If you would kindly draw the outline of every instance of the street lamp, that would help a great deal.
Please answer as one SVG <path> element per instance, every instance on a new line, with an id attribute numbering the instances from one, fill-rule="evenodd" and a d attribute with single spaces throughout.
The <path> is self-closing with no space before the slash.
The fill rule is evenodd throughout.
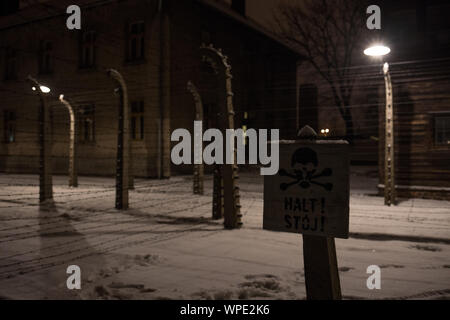
<path id="1" fill-rule="evenodd" d="M 39 159 L 39 182 L 40 180 L 39 196 L 40 204 L 53 199 L 52 173 L 51 162 L 51 134 L 50 115 L 48 107 L 46 94 L 50 92 L 50 88 L 40 84 L 38 81 L 30 76 L 27 79 L 32 86 L 32 90 L 36 92 L 40 100 L 39 113 L 39 148 L 40 152 Z"/>
<path id="2" fill-rule="evenodd" d="M 389 70 L 389 65 L 386 61 L 383 66 L 383 70 L 386 90 L 386 105 L 385 136 L 385 182 L 384 186 L 385 200 L 385 204 L 389 206 L 391 205 L 395 205 L 396 198 L 395 181 L 395 160 L 394 137 L 394 123 L 393 100 L 392 82 Z M 389 47 L 379 44 L 367 48 L 364 52 L 365 55 L 373 57 L 382 57 L 387 55 L 392 51 Z"/>
<path id="3" fill-rule="evenodd" d="M 388 47 L 383 45 L 373 45 L 365 50 L 364 53 L 365 55 L 375 57 L 381 57 L 386 55 L 390 53 L 391 51 L 392 50 Z"/>
<path id="4" fill-rule="evenodd" d="M 51 89 L 49 87 L 42 85 L 39 86 L 41 92 L 44 93 L 50 93 Z M 34 91 L 36 91 L 36 87 L 33 86 L 32 89 Z"/>

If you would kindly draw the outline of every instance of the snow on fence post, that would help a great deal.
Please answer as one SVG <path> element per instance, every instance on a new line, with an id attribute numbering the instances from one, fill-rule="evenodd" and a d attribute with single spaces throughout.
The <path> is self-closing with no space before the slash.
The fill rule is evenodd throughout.
<path id="1" fill-rule="evenodd" d="M 228 61 L 228 57 L 223 54 L 221 49 L 216 49 L 211 45 L 202 45 L 200 49 L 202 55 L 203 61 L 207 62 L 219 78 L 218 103 L 220 115 L 220 128 L 224 136 L 227 129 L 234 129 L 234 111 L 233 100 L 232 81 L 231 66 Z M 234 229 L 242 227 L 242 218 L 240 200 L 240 195 L 238 183 L 238 167 L 236 163 L 236 148 L 233 156 L 235 160 L 233 165 L 227 164 L 221 165 L 220 174 L 223 181 L 223 193 L 222 200 L 218 204 L 223 203 L 224 215 L 224 225 L 226 229 Z"/>
<path id="2" fill-rule="evenodd" d="M 193 190 L 194 194 L 203 195 L 204 193 L 204 166 L 202 156 L 201 159 L 196 159 L 195 158 L 194 165 Z M 197 88 L 191 81 L 188 81 L 187 86 L 188 91 L 192 94 L 195 104 L 195 121 L 201 121 L 203 124 L 203 105 L 201 97 Z M 195 137 L 194 140 L 202 141 L 203 137 Z M 196 162 L 199 160 L 198 162 L 201 162 L 201 165 Z"/>
<path id="3" fill-rule="evenodd" d="M 77 143 L 76 139 L 78 134 L 77 131 L 77 126 L 76 111 L 70 103 L 65 99 L 64 95 L 60 95 L 59 99 L 61 103 L 65 105 L 69 112 L 70 120 L 70 125 L 69 158 L 69 187 L 76 188 L 78 187 L 78 176 L 77 167 L 78 162 L 77 157 Z"/>
<path id="4" fill-rule="evenodd" d="M 51 134 L 50 113 L 47 102 L 47 98 L 41 88 L 41 84 L 35 79 L 30 76 L 26 79 L 31 83 L 34 91 L 36 92 L 40 99 L 39 114 L 39 181 L 39 200 L 41 204 L 53 198 L 52 171 L 51 144 Z"/>
<path id="5" fill-rule="evenodd" d="M 117 82 L 119 86 L 116 90 L 120 97 L 118 127 L 117 163 L 116 170 L 116 209 L 121 210 L 127 210 L 129 207 L 129 169 L 130 147 L 129 122 L 128 95 L 126 84 L 121 74 L 117 71 L 113 69 L 107 70 L 107 74 Z"/>

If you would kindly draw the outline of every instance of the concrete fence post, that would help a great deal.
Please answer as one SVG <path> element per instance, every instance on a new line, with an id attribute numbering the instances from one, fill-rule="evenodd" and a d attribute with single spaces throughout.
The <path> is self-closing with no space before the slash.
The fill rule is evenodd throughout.
<path id="1" fill-rule="evenodd" d="M 35 79 L 28 75 L 28 80 L 36 92 L 40 99 L 39 114 L 39 188 L 39 201 L 42 203 L 53 199 L 52 170 L 52 159 L 51 154 L 52 150 L 50 114 L 50 111 L 48 107 L 47 98 L 41 88 L 41 84 Z"/>
<path id="2" fill-rule="evenodd" d="M 228 61 L 228 57 L 224 55 L 220 49 L 216 49 L 211 45 L 208 46 L 202 45 L 200 49 L 204 61 L 209 64 L 219 78 L 219 89 L 218 93 L 219 99 L 218 103 L 219 107 L 220 117 L 219 121 L 222 133 L 225 135 L 227 129 L 234 129 L 234 109 L 233 102 L 232 79 L 231 66 Z M 238 182 L 238 167 L 236 163 L 236 148 L 233 156 L 235 160 L 233 164 L 225 164 L 221 165 L 220 175 L 223 180 L 223 193 L 224 221 L 224 225 L 226 229 L 234 229 L 242 227 L 242 220 L 239 189 Z"/>
<path id="3" fill-rule="evenodd" d="M 61 103 L 65 105 L 69 112 L 70 120 L 70 126 L 69 149 L 69 166 L 68 170 L 69 176 L 69 187 L 78 188 L 78 174 L 77 170 L 78 166 L 77 153 L 77 122 L 76 111 L 70 103 L 65 99 L 64 95 L 60 95 L 59 99 Z"/>
<path id="4" fill-rule="evenodd" d="M 110 77 L 116 81 L 119 86 L 116 90 L 120 98 L 119 110 L 118 111 L 119 116 L 118 121 L 118 140 L 117 149 L 116 182 L 116 209 L 121 210 L 127 210 L 129 207 L 129 171 L 130 145 L 129 122 L 128 93 L 126 84 L 121 74 L 116 70 L 110 69 L 106 71 Z"/>
<path id="5" fill-rule="evenodd" d="M 200 195 L 204 194 L 204 165 L 202 159 L 194 159 L 196 160 L 200 160 L 201 164 L 198 164 L 197 161 L 194 161 L 194 170 L 193 185 L 194 183 L 193 190 L 194 194 L 198 194 Z M 203 124 L 203 105 L 201 97 L 197 88 L 190 80 L 187 85 L 187 89 L 192 95 L 194 99 L 195 105 L 195 121 L 201 121 Z M 202 141 L 202 137 L 195 137 L 198 141 Z"/>

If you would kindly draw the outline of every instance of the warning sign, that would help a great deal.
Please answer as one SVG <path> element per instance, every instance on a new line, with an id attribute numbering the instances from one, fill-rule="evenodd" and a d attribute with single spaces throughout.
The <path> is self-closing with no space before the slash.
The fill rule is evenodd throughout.
<path id="1" fill-rule="evenodd" d="M 277 175 L 265 177 L 264 186 L 264 229 L 268 230 L 313 235 L 336 238 L 348 238 L 349 234 L 349 144 L 344 141 L 318 141 L 307 142 L 278 142 L 280 146 L 280 169 Z"/>

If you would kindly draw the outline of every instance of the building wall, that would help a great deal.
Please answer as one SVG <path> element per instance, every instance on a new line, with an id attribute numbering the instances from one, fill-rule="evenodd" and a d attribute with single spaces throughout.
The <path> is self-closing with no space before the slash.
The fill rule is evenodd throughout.
<path id="1" fill-rule="evenodd" d="M 172 128 L 192 128 L 194 116 L 194 104 L 191 96 L 186 89 L 186 83 L 190 80 L 194 82 L 200 90 L 205 104 L 217 103 L 216 83 L 216 77 L 209 74 L 201 60 L 199 49 L 203 41 L 201 32 L 208 32 L 210 41 L 216 48 L 220 48 L 229 59 L 232 69 L 236 127 L 241 126 L 245 111 L 251 113 L 250 117 L 251 127 L 269 129 L 273 128 L 280 129 L 282 136 L 287 137 L 296 133 L 296 93 L 295 89 L 297 57 L 286 49 L 251 30 L 243 28 L 240 24 L 229 19 L 211 9 L 191 1 L 186 1 L 182 3 L 176 2 L 176 7 L 171 11 L 172 63 Z"/>
<path id="2" fill-rule="evenodd" d="M 202 43 L 213 44 L 215 48 L 220 48 L 227 57 L 232 68 L 235 118 L 235 128 L 241 128 L 245 121 L 248 128 L 263 129 L 280 129 L 281 137 L 292 138 L 296 133 L 296 94 L 295 89 L 297 56 L 274 42 L 230 19 L 224 15 L 194 1 L 175 2 L 170 11 L 171 21 L 172 66 L 171 75 L 172 90 L 171 107 L 171 129 L 186 128 L 193 134 L 194 112 L 195 107 L 193 97 L 186 89 L 187 82 L 192 81 L 199 89 L 205 108 L 205 128 L 218 128 L 217 118 L 218 90 L 217 76 L 211 73 L 210 68 L 202 61 L 199 49 Z M 190 167 L 173 167 L 174 170 L 189 172 Z M 244 120 L 244 114 L 248 114 L 248 120 Z"/>
<path id="3" fill-rule="evenodd" d="M 390 14 L 387 18 L 386 32 L 390 41 L 393 45 L 393 53 L 390 58 L 392 62 L 391 70 L 394 92 L 396 164 L 395 175 L 398 195 L 406 197 L 420 197 L 442 199 L 450 199 L 450 144 L 437 144 L 435 140 L 435 117 L 445 115 L 450 116 L 450 80 L 448 76 L 450 69 L 450 24 L 447 13 L 450 8 L 448 1 L 438 1 L 429 2 L 422 1 L 412 4 L 406 1 L 399 1 L 389 10 Z M 380 192 L 383 192 L 384 178 L 384 104 L 380 113 L 380 155 L 379 160 Z"/>
<path id="4" fill-rule="evenodd" d="M 80 70 L 78 61 L 80 31 L 68 31 L 65 27 L 65 16 L 2 31 L 1 47 L 11 46 L 18 50 L 18 73 L 17 80 L 2 80 L 2 91 L 1 116 L 5 116 L 3 110 L 14 110 L 17 114 L 17 142 L 6 144 L 2 141 L 0 152 L 0 170 L 8 172 L 36 172 L 38 163 L 38 113 L 39 98 L 33 94 L 25 80 L 28 74 L 32 75 L 52 89 L 52 94 L 48 98 L 53 117 L 53 157 L 55 173 L 65 173 L 68 165 L 68 146 L 69 132 L 68 128 L 69 118 L 67 110 L 57 101 L 59 94 L 64 94 L 75 107 L 87 104 L 95 104 L 95 141 L 91 143 L 78 143 L 79 173 L 84 174 L 114 175 L 116 156 L 119 99 L 114 95 L 115 83 L 105 73 L 106 68 L 114 68 L 121 72 L 128 85 L 130 101 L 143 99 L 145 103 L 145 134 L 146 138 L 144 142 L 133 142 L 133 161 L 136 174 L 146 176 L 154 176 L 156 159 L 156 120 L 158 116 L 159 100 L 158 90 L 159 82 L 158 68 L 159 64 L 159 30 L 152 30 L 152 22 L 156 13 L 156 1 L 145 2 L 136 0 L 83 10 L 82 31 L 93 30 L 97 32 L 97 64 L 95 68 L 87 70 Z M 138 64 L 127 63 L 125 59 L 125 28 L 128 22 L 146 20 L 146 62 Z M 53 42 L 54 72 L 49 75 L 39 74 L 38 65 L 39 44 L 41 40 L 48 40 Z M 5 50 L 2 50 L 2 71 L 5 66 Z M 4 125 L 3 118 L 0 125 Z"/>
<path id="5" fill-rule="evenodd" d="M 399 197 L 420 197 L 442 199 L 450 199 L 450 145 L 436 145 L 434 138 L 435 131 L 434 118 L 439 115 L 450 115 L 450 84 L 448 75 L 450 70 L 450 24 L 447 13 L 450 9 L 449 1 L 397 1 L 384 1 L 380 3 L 383 15 L 382 32 L 373 34 L 388 44 L 393 52 L 385 58 L 390 64 L 394 93 L 395 124 L 396 170 L 395 174 Z M 351 105 L 356 137 L 353 142 L 352 151 L 352 163 L 378 163 L 380 193 L 383 194 L 384 182 L 385 117 L 385 89 L 381 67 L 384 60 L 372 60 L 362 55 L 362 49 L 355 53 L 354 61 L 356 67 L 354 92 Z M 299 86 L 312 84 L 317 87 L 319 111 L 317 129 L 330 128 L 333 137 L 345 135 L 345 126 L 333 100 L 328 86 L 311 67 L 306 64 L 299 69 Z M 303 102 L 300 95 L 300 107 Z"/>
<path id="6" fill-rule="evenodd" d="M 7 46 L 17 49 L 19 70 L 17 80 L 1 80 L 0 126 L 3 137 L 5 121 L 4 110 L 16 111 L 16 142 L 6 144 L 3 138 L 0 144 L 0 171 L 23 173 L 38 172 L 38 112 L 39 100 L 25 80 L 29 73 L 53 90 L 49 98 L 52 114 L 54 174 L 66 174 L 68 165 L 69 117 L 67 110 L 58 100 L 59 94 L 63 94 L 76 107 L 92 103 L 95 107 L 95 142 L 78 144 L 79 174 L 96 175 L 115 175 L 119 98 L 114 95 L 115 82 L 106 75 L 105 69 L 114 68 L 121 72 L 127 83 L 130 101 L 144 100 L 145 136 L 144 141 L 133 141 L 133 171 L 137 176 L 156 177 L 160 174 L 160 152 L 159 135 L 164 134 L 166 142 L 172 130 L 180 127 L 192 130 L 194 117 L 194 101 L 186 89 L 187 80 L 191 80 L 200 87 L 205 104 L 212 106 L 217 102 L 216 77 L 208 73 L 202 65 L 199 52 L 203 31 L 209 31 L 212 42 L 229 56 L 233 69 L 233 85 L 235 94 L 236 126 L 241 126 L 244 113 L 248 111 L 251 117 L 249 125 L 256 128 L 279 128 L 284 137 L 292 136 L 296 129 L 296 106 L 295 91 L 286 88 L 295 88 L 296 56 L 291 51 L 238 23 L 221 13 L 201 5 L 196 1 L 173 1 L 168 3 L 168 10 L 170 38 L 170 76 L 166 83 L 170 88 L 170 117 L 166 131 L 161 133 L 161 71 L 162 24 L 157 13 L 157 1 L 132 0 L 116 2 L 82 11 L 82 31 L 94 30 L 97 34 L 97 65 L 94 69 L 80 70 L 78 60 L 80 32 L 65 29 L 65 15 L 0 31 L 1 60 L 0 69 L 5 70 Z M 131 22 L 145 20 L 145 61 L 138 63 L 128 63 L 125 58 L 126 42 L 126 26 Z M 38 55 L 41 39 L 53 42 L 54 71 L 51 75 L 38 74 Z M 27 7 L 20 11 L 20 16 L 43 16 L 42 12 L 35 14 L 30 11 L 42 11 L 41 5 Z M 162 147 L 164 151 L 162 162 L 170 164 L 170 145 Z M 49 8 L 63 5 L 57 1 L 48 1 Z M 258 50 L 247 44 L 256 39 Z M 272 60 L 279 65 L 271 67 Z M 210 121 L 214 111 L 208 115 Z M 212 119 L 210 126 L 216 125 Z"/>
<path id="7" fill-rule="evenodd" d="M 394 99 L 398 103 L 394 103 L 395 113 L 394 119 L 395 129 L 396 166 L 395 175 L 396 183 L 399 187 L 398 192 L 400 196 L 418 196 L 427 198 L 450 199 L 450 145 L 437 145 L 435 139 L 434 117 L 444 114 L 450 116 L 450 82 L 447 76 L 447 79 L 428 81 L 406 81 L 397 80 L 394 86 Z M 380 113 L 380 120 L 380 170 L 380 184 L 384 186 L 384 109 Z"/>

